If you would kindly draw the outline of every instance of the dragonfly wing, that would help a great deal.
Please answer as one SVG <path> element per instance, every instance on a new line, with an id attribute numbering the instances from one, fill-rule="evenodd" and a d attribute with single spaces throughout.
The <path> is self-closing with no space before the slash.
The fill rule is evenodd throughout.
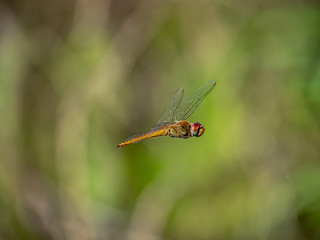
<path id="1" fill-rule="evenodd" d="M 213 80 L 208 82 L 195 91 L 192 95 L 181 104 L 178 110 L 177 109 L 174 117 L 174 120 L 185 120 L 192 114 L 202 101 L 212 90 L 215 86 L 217 81 Z"/>
<path id="2" fill-rule="evenodd" d="M 157 124 L 151 128 L 151 132 L 153 130 L 156 130 L 164 126 L 166 126 L 170 124 L 170 122 L 162 122 Z"/>
<path id="3" fill-rule="evenodd" d="M 176 92 L 172 98 L 165 111 L 162 115 L 154 128 L 158 127 L 159 124 L 164 123 L 171 123 L 175 120 L 174 117 L 179 106 L 181 102 L 184 95 L 184 90 L 181 88 L 179 88 Z"/>

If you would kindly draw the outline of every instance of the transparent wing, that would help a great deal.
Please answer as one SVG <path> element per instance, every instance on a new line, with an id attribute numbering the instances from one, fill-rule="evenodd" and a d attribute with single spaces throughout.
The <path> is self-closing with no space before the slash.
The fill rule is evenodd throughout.
<path id="1" fill-rule="evenodd" d="M 179 106 L 181 102 L 184 95 L 184 90 L 181 88 L 179 88 L 173 96 L 170 102 L 165 111 L 162 115 L 154 128 L 163 123 L 171 123 L 175 121 L 174 117 Z"/>
<path id="2" fill-rule="evenodd" d="M 189 98 L 184 101 L 183 102 L 176 111 L 174 116 L 174 120 L 185 120 L 192 114 L 202 101 L 212 90 L 215 86 L 217 81 L 213 80 L 206 83 L 194 92 Z"/>

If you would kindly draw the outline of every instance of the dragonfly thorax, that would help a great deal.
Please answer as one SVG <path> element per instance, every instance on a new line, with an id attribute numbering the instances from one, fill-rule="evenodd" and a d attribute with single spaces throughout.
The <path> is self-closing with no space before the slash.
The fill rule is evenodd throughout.
<path id="1" fill-rule="evenodd" d="M 203 126 L 203 125 L 198 122 L 197 122 L 193 124 L 192 124 L 191 128 L 190 132 L 191 130 L 191 136 L 200 137 L 202 134 L 203 136 L 203 134 L 205 130 Z"/>

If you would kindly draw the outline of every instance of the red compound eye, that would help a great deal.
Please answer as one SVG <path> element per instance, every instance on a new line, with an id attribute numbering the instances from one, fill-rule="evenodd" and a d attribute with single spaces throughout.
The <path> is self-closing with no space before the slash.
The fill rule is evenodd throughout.
<path id="1" fill-rule="evenodd" d="M 197 122 L 193 124 L 192 123 L 191 134 L 192 136 L 196 136 L 197 137 L 201 136 L 204 132 L 204 129 L 202 125 L 198 122 Z"/>
<path id="2" fill-rule="evenodd" d="M 201 124 L 197 122 L 192 125 L 192 129 L 194 132 L 198 131 L 199 127 L 200 129 Z"/>

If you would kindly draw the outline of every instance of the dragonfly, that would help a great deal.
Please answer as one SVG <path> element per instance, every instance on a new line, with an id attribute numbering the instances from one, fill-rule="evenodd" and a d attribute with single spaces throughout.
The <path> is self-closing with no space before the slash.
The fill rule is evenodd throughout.
<path id="1" fill-rule="evenodd" d="M 143 140 L 151 138 L 163 136 L 167 136 L 186 139 L 192 137 L 201 137 L 206 129 L 199 122 L 191 123 L 185 120 L 196 110 L 199 105 L 203 100 L 213 89 L 216 85 L 216 80 L 211 80 L 203 85 L 193 93 L 190 97 L 183 101 L 184 94 L 184 90 L 180 87 L 173 96 L 165 111 L 161 116 L 159 120 L 154 127 L 151 128 L 151 130 L 135 134 L 129 137 L 124 141 L 120 143 L 117 147 L 123 147 L 133 143 L 137 143 Z"/>

